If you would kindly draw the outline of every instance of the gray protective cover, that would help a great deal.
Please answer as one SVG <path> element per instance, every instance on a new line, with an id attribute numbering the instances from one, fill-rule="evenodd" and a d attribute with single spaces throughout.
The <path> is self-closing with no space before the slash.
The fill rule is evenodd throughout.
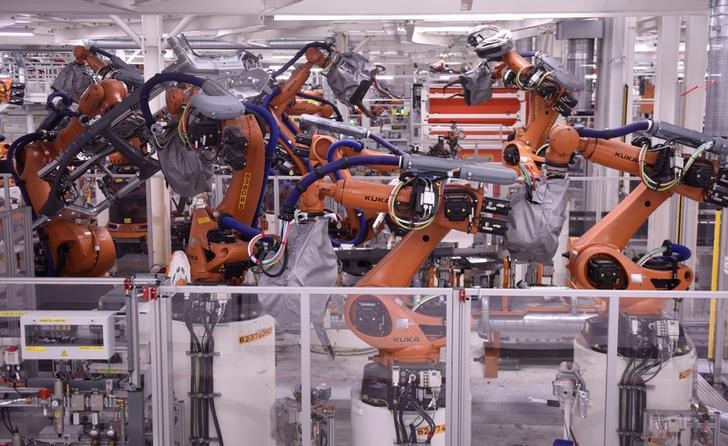
<path id="1" fill-rule="evenodd" d="M 469 71 L 460 75 L 459 79 L 463 89 L 463 94 L 465 102 L 469 106 L 475 105 L 489 101 L 492 97 L 492 76 L 485 63 L 481 64 Z"/>
<path id="2" fill-rule="evenodd" d="M 273 286 L 290 287 L 294 286 L 317 287 L 332 287 L 336 285 L 338 274 L 337 257 L 332 247 L 328 232 L 328 223 L 325 219 L 306 224 L 294 224 L 290 229 L 288 251 L 289 258 L 287 268 L 281 276 L 275 277 L 261 276 L 259 280 L 259 286 Z M 296 294 L 262 295 L 260 299 L 264 310 L 276 319 L 278 329 L 293 333 L 300 333 L 300 297 Z M 311 320 L 316 329 L 321 326 L 329 297 L 328 295 L 310 295 L 311 311 Z"/>
<path id="3" fill-rule="evenodd" d="M 203 160 L 201 151 L 189 149 L 180 141 L 176 134 L 167 146 L 158 150 L 158 156 L 163 174 L 167 182 L 178 195 L 185 197 L 193 197 L 201 193 L 211 191 L 211 180 L 214 174 L 212 164 Z"/>
<path id="4" fill-rule="evenodd" d="M 337 99 L 349 106 L 358 105 L 351 102 L 351 98 L 357 91 L 362 83 L 371 82 L 372 78 L 371 74 L 375 68 L 373 64 L 361 54 L 350 52 L 340 54 L 335 63 L 335 65 L 326 75 L 328 84 Z"/>
<path id="5" fill-rule="evenodd" d="M 520 261 L 533 261 L 546 264 L 551 264 L 558 248 L 559 236 L 566 219 L 567 193 L 569 182 L 568 178 L 552 178 L 538 181 L 531 200 L 528 199 L 526 186 L 520 188 L 513 193 L 510 200 L 512 209 L 508 216 L 507 246 L 511 256 Z"/>
<path id="6" fill-rule="evenodd" d="M 91 76 L 86 71 L 85 66 L 71 62 L 61 70 L 53 82 L 52 87 L 55 91 L 63 93 L 72 99 L 77 103 L 88 86 L 93 83 Z"/>
<path id="7" fill-rule="evenodd" d="M 218 120 L 231 119 L 235 118 L 244 114 L 245 110 L 243 103 L 233 96 L 227 94 L 219 96 L 213 96 L 202 93 L 193 96 L 191 100 L 192 105 L 198 109 L 203 115 L 209 118 Z"/>

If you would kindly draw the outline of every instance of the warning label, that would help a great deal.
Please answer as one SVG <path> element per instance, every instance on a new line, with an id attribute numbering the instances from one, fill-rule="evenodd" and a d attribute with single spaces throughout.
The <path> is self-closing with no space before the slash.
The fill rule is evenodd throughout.
<path id="1" fill-rule="evenodd" d="M 428 427 L 421 427 L 416 430 L 417 435 L 420 436 L 425 436 L 429 434 L 430 432 L 430 428 Z M 446 425 L 442 424 L 440 425 L 436 425 L 435 430 L 435 435 L 440 434 L 445 432 L 445 426 Z"/>
<path id="2" fill-rule="evenodd" d="M 268 336 L 273 333 L 273 327 L 267 327 L 251 334 L 243 335 L 239 337 L 239 343 L 242 344 L 253 342 L 259 340 Z"/>

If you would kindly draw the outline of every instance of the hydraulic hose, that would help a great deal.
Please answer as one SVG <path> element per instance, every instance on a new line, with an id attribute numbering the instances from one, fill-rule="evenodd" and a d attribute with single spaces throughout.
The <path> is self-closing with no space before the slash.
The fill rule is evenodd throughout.
<path id="1" fill-rule="evenodd" d="M 221 218 L 219 222 L 221 225 L 227 228 L 232 229 L 242 234 L 245 241 L 249 241 L 251 239 L 255 236 L 260 234 L 261 231 L 245 224 L 240 222 L 232 217 L 226 215 Z"/>
<path id="2" fill-rule="evenodd" d="M 293 219 L 296 205 L 302 193 L 316 181 L 335 171 L 353 166 L 374 165 L 400 166 L 400 157 L 383 155 L 381 156 L 357 156 L 349 158 L 343 158 L 325 166 L 316 169 L 302 178 L 296 185 L 281 208 L 280 218 L 286 221 L 290 221 Z"/>
<path id="3" fill-rule="evenodd" d="M 57 108 L 53 102 L 53 100 L 60 97 L 62 101 L 67 107 L 74 103 L 72 99 L 62 92 L 57 91 L 50 94 L 47 99 L 46 104 L 46 108 L 53 113 L 59 116 L 67 116 L 71 117 L 80 116 L 80 113 L 73 111 L 69 109 L 63 110 Z"/>
<path id="4" fill-rule="evenodd" d="M 611 129 L 596 129 L 581 127 L 576 129 L 580 137 L 603 139 L 608 139 L 620 137 L 639 131 L 648 131 L 652 125 L 652 121 L 648 120 L 644 120 L 631 123 L 622 127 Z"/>
<path id="5" fill-rule="evenodd" d="M 261 106 L 267 109 L 269 108 L 269 105 L 273 98 L 278 95 L 280 91 L 278 87 L 274 87 L 269 94 L 264 97 L 261 103 Z"/>
<path id="6" fill-rule="evenodd" d="M 343 123 L 343 116 L 337 106 L 333 102 L 321 97 L 311 95 L 301 92 L 297 92 L 296 96 L 309 100 L 315 101 L 332 107 L 334 112 L 336 116 L 336 120 Z"/>
<path id="7" fill-rule="evenodd" d="M 154 121 L 154 119 L 149 106 L 149 98 L 153 88 L 162 83 L 169 82 L 182 82 L 191 84 L 201 88 L 206 81 L 206 79 L 183 73 L 171 72 L 173 73 L 158 73 L 146 82 L 144 84 L 141 88 L 139 106 L 145 120 L 147 127 L 151 127 Z"/>
<path id="8" fill-rule="evenodd" d="M 371 133 L 367 136 L 371 139 L 387 149 L 394 154 L 401 156 L 406 156 L 405 152 L 401 149 L 395 146 L 391 143 L 379 135 L 377 134 Z"/>
<path id="9" fill-rule="evenodd" d="M 10 172 L 21 193 L 24 203 L 30 207 L 33 219 L 37 218 L 37 215 L 31 204 L 30 198 L 17 170 L 13 164 L 21 165 L 22 163 L 14 159 L 19 151 L 24 149 L 26 145 L 36 141 L 42 139 L 46 136 L 45 132 L 35 132 L 22 136 L 13 142 L 8 150 L 8 161 L 10 168 Z M 53 260 L 52 253 L 46 235 L 39 231 L 41 245 L 46 254 L 46 264 L 48 269 L 47 274 L 50 276 L 55 276 L 56 270 Z"/>
<path id="10" fill-rule="evenodd" d="M 334 156 L 337 150 L 341 147 L 348 147 L 353 149 L 358 152 L 362 151 L 364 147 L 362 143 L 356 140 L 339 140 L 331 145 L 328 149 L 326 154 L 327 160 L 329 164 L 334 162 Z M 337 180 L 341 180 L 341 175 L 339 171 L 335 171 L 334 175 Z"/>
<path id="11" fill-rule="evenodd" d="M 686 246 L 681 244 L 673 243 L 671 245 L 672 252 L 672 256 L 679 262 L 683 262 L 687 260 L 691 257 L 691 250 Z"/>
<path id="12" fill-rule="evenodd" d="M 270 75 L 274 79 L 289 69 L 299 59 L 305 54 L 308 49 L 313 48 L 317 48 L 330 49 L 334 44 L 323 42 L 317 42 L 319 41 L 309 43 L 302 47 L 294 56 L 294 57 L 287 62 L 280 68 Z"/>
<path id="13" fill-rule="evenodd" d="M 295 126 L 288 116 L 286 114 L 282 114 L 281 118 L 283 122 L 289 131 L 294 134 L 297 134 L 299 131 Z"/>
<path id="14" fill-rule="evenodd" d="M 245 102 L 246 108 L 264 119 L 269 129 L 269 137 L 265 153 L 265 164 L 264 169 L 263 182 L 253 221 L 253 227 L 255 228 L 263 205 L 266 187 L 273 159 L 275 156 L 277 146 L 280 135 L 280 130 L 275 119 L 268 109 L 256 104 Z"/>

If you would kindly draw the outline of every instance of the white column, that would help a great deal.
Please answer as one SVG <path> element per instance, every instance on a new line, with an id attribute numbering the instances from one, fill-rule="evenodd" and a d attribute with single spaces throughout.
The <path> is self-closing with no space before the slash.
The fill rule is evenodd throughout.
<path id="1" fill-rule="evenodd" d="M 681 18 L 677 16 L 664 16 L 658 18 L 658 39 L 655 69 L 655 96 L 654 119 L 674 123 L 676 119 L 677 87 L 677 77 L 680 37 L 680 28 Z M 673 239 L 675 214 L 673 210 L 677 199 L 672 197 L 656 210 L 649 219 L 648 230 L 648 250 L 658 246 L 666 239 Z"/>
<path id="2" fill-rule="evenodd" d="M 601 50 L 599 54 L 597 85 L 597 96 L 595 114 L 595 128 L 610 128 L 619 127 L 632 121 L 632 87 L 634 80 L 634 54 L 636 34 L 636 19 L 632 17 L 605 18 L 605 32 L 601 42 Z M 616 206 L 619 200 L 619 187 L 616 180 L 588 184 L 589 210 L 611 210 Z M 593 165 L 590 170 L 592 175 L 610 178 L 616 178 L 620 176 L 620 172 L 606 167 Z M 625 89 L 627 94 L 625 99 Z"/>
<path id="3" fill-rule="evenodd" d="M 688 16 L 686 20 L 685 71 L 684 91 L 688 91 L 697 86 L 698 88 L 689 92 L 684 97 L 683 115 L 682 126 L 702 132 L 705 107 L 706 93 L 704 86 L 706 77 L 708 54 L 706 49 L 709 35 L 709 19 L 707 14 L 699 16 Z M 697 247 L 697 237 L 698 203 L 692 200 L 683 199 L 683 212 L 680 242 L 693 249 Z M 697 255 L 695 254 L 685 263 L 695 270 Z"/>
<path id="4" fill-rule="evenodd" d="M 147 203 L 147 220 L 148 228 L 147 232 L 150 268 L 153 264 L 166 264 L 171 253 L 170 216 L 170 198 L 162 173 L 158 172 L 147 181 L 146 199 Z M 162 46 L 162 20 L 160 15 L 142 15 L 142 47 L 144 62 L 144 75 L 146 81 L 163 69 Z M 158 96 L 150 105 L 153 111 L 160 110 L 162 96 Z"/>

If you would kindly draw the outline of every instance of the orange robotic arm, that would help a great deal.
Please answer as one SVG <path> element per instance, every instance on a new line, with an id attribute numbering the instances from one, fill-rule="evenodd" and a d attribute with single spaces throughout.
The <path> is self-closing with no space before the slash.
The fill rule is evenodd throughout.
<path id="1" fill-rule="evenodd" d="M 76 223 L 74 216 L 53 218 L 39 230 L 42 236 L 47 242 L 51 259 L 57 274 L 68 276 L 101 276 L 111 269 L 115 261 L 115 249 L 113 241 L 106 228 L 100 227 L 93 220 L 87 224 Z M 66 127 L 52 137 L 40 138 L 17 149 L 14 155 L 15 161 L 15 169 L 20 179 L 27 198 L 35 214 L 39 213 L 51 193 L 51 185 L 39 176 L 39 172 L 56 159 L 76 137 L 85 131 L 86 127 L 78 117 L 72 117 Z M 92 117 L 102 115 L 114 105 L 122 101 L 129 94 L 126 85 L 120 81 L 108 79 L 88 87 L 81 97 L 79 103 L 79 111 L 82 115 Z M 77 63 L 87 63 L 95 71 L 105 68 L 105 64 L 83 47 L 75 47 L 74 52 Z"/>
<path id="2" fill-rule="evenodd" d="M 499 202 L 499 209 L 495 210 L 494 201 L 484 197 L 481 189 L 474 188 L 468 184 L 449 184 L 442 189 L 433 220 L 425 228 L 410 231 L 397 246 L 356 284 L 360 287 L 408 287 L 414 276 L 433 250 L 452 229 L 468 233 L 484 232 L 502 234 L 505 229 L 505 222 L 485 217 L 486 213 L 507 213 L 509 208 L 504 202 Z M 424 314 L 410 308 L 407 298 L 389 295 L 361 295 L 349 297 L 344 312 L 348 324 L 356 335 L 380 351 L 375 360 L 386 365 L 393 361 L 414 363 L 427 362 L 438 363 L 440 350 L 445 344 L 444 321 L 442 317 Z M 346 179 L 333 183 L 316 182 L 315 189 L 320 198 L 331 197 L 343 205 L 375 213 L 388 211 L 390 200 L 397 207 L 412 203 L 416 192 L 409 188 L 402 189 L 398 196 L 393 195 L 394 186 Z M 410 321 L 406 326 L 396 321 Z"/>
<path id="3" fill-rule="evenodd" d="M 684 264 L 677 262 L 667 263 L 647 260 L 636 263 L 623 254 L 623 250 L 639 228 L 657 208 L 675 193 L 699 202 L 708 199 L 708 189 L 689 179 L 666 190 L 655 190 L 648 187 L 644 182 L 638 186 L 620 204 L 582 236 L 570 242 L 568 250 L 568 268 L 571 273 L 572 287 L 588 289 L 620 289 L 643 290 L 675 289 L 679 290 L 688 289 L 694 278 L 693 271 Z M 658 154 L 654 152 L 647 152 L 642 161 L 640 148 L 615 140 L 580 138 L 576 129 L 558 124 L 551 131 L 549 148 L 546 154 L 546 164 L 560 165 L 567 161 L 576 150 L 592 162 L 639 176 L 641 172 L 640 161 L 649 167 L 656 163 Z M 622 309 L 631 313 L 651 313 L 660 312 L 663 299 L 645 299 L 641 300 L 628 300 L 622 303 Z M 703 163 L 700 168 L 708 170 L 700 175 L 710 176 L 710 170 L 717 176 L 718 170 Z"/>
<path id="4" fill-rule="evenodd" d="M 286 81 L 276 87 L 276 92 L 268 104 L 268 108 L 274 116 L 280 129 L 281 135 L 282 145 L 294 163 L 299 172 L 304 174 L 308 172 L 308 168 L 304 162 L 294 151 L 297 142 L 295 133 L 285 125 L 285 115 L 289 113 L 290 108 L 296 105 L 296 94 L 301 91 L 303 86 L 310 76 L 311 70 L 315 65 L 325 69 L 332 61 L 331 58 L 323 53 L 319 48 L 311 47 L 305 51 L 306 62 L 297 67 Z"/>

